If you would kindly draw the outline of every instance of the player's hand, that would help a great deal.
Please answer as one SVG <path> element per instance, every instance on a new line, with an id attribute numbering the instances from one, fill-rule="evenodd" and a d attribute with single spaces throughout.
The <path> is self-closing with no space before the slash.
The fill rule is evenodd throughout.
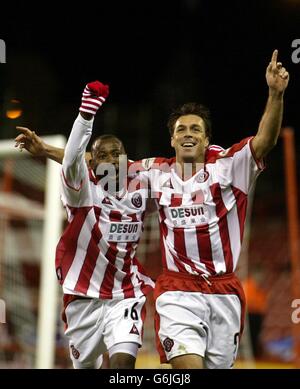
<path id="1" fill-rule="evenodd" d="M 106 99 L 109 94 L 109 86 L 102 83 L 98 81 L 94 81 L 87 84 L 83 92 L 81 105 L 79 111 L 85 113 L 92 114 L 90 115 L 95 115 L 100 107 L 104 103 Z"/>
<path id="2" fill-rule="evenodd" d="M 33 155 L 36 156 L 43 156 L 45 152 L 45 144 L 41 138 L 28 128 L 22 127 L 17 126 L 16 129 L 21 132 L 15 139 L 15 147 L 19 148 L 20 152 L 24 149 L 25 149 Z"/>
<path id="3" fill-rule="evenodd" d="M 271 60 L 266 70 L 266 80 L 268 85 L 271 92 L 282 93 L 284 92 L 287 87 L 289 80 L 289 74 L 285 68 L 283 67 L 281 62 L 277 62 L 278 52 L 278 50 L 274 50 Z"/>

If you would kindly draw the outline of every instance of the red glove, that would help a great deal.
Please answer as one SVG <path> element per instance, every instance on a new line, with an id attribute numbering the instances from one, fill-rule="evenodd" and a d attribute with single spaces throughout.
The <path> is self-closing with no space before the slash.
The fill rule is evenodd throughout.
<path id="1" fill-rule="evenodd" d="M 94 81 L 87 84 L 83 92 L 81 105 L 79 111 L 89 113 L 95 115 L 100 107 L 105 101 L 109 93 L 109 86 L 102 83 L 98 81 Z"/>

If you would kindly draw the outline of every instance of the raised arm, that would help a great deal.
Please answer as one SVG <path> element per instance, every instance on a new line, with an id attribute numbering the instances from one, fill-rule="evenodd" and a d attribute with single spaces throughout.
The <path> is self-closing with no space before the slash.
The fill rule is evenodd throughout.
<path id="1" fill-rule="evenodd" d="M 63 175 L 65 183 L 67 186 L 77 191 L 82 187 L 83 181 L 88 177 L 87 168 L 85 161 L 85 156 L 86 148 L 91 136 L 94 116 L 99 108 L 105 101 L 109 93 L 109 87 L 97 81 L 96 81 L 86 85 L 82 95 L 82 102 L 79 110 L 79 114 L 75 121 L 66 146 L 63 161 Z"/>
<path id="2" fill-rule="evenodd" d="M 283 109 L 283 100 L 284 92 L 287 87 L 289 80 L 289 74 L 279 61 L 277 63 L 278 51 L 274 50 L 271 60 L 266 70 L 266 79 L 269 90 L 269 94 L 265 110 L 260 122 L 258 131 L 255 137 L 253 138 L 252 143 L 253 150 L 257 159 L 261 159 L 263 157 L 276 145 L 279 135 L 282 123 Z"/>

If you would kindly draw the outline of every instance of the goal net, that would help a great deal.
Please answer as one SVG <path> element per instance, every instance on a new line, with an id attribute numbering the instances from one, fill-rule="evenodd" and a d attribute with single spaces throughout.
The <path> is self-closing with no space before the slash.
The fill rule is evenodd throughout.
<path id="1" fill-rule="evenodd" d="M 54 264 L 55 248 L 61 233 L 63 218 L 63 213 L 60 201 L 60 168 L 57 163 L 41 158 L 33 158 L 25 151 L 21 152 L 14 148 L 14 140 L 0 141 L 0 297 L 5 305 L 5 323 L 0 323 L 0 368 L 52 368 L 55 364 L 55 341 L 58 331 L 57 327 L 59 306 L 57 302 L 58 292 Z M 64 147 L 65 139 L 61 136 L 51 136 L 44 139 L 56 147 Z"/>

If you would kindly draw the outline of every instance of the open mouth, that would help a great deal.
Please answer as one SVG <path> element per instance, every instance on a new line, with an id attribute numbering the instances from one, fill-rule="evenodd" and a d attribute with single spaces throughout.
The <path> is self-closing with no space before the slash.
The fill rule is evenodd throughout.
<path id="1" fill-rule="evenodd" d="M 184 148 L 191 148 L 195 146 L 196 144 L 195 142 L 187 141 L 189 142 L 185 142 L 180 145 Z"/>

